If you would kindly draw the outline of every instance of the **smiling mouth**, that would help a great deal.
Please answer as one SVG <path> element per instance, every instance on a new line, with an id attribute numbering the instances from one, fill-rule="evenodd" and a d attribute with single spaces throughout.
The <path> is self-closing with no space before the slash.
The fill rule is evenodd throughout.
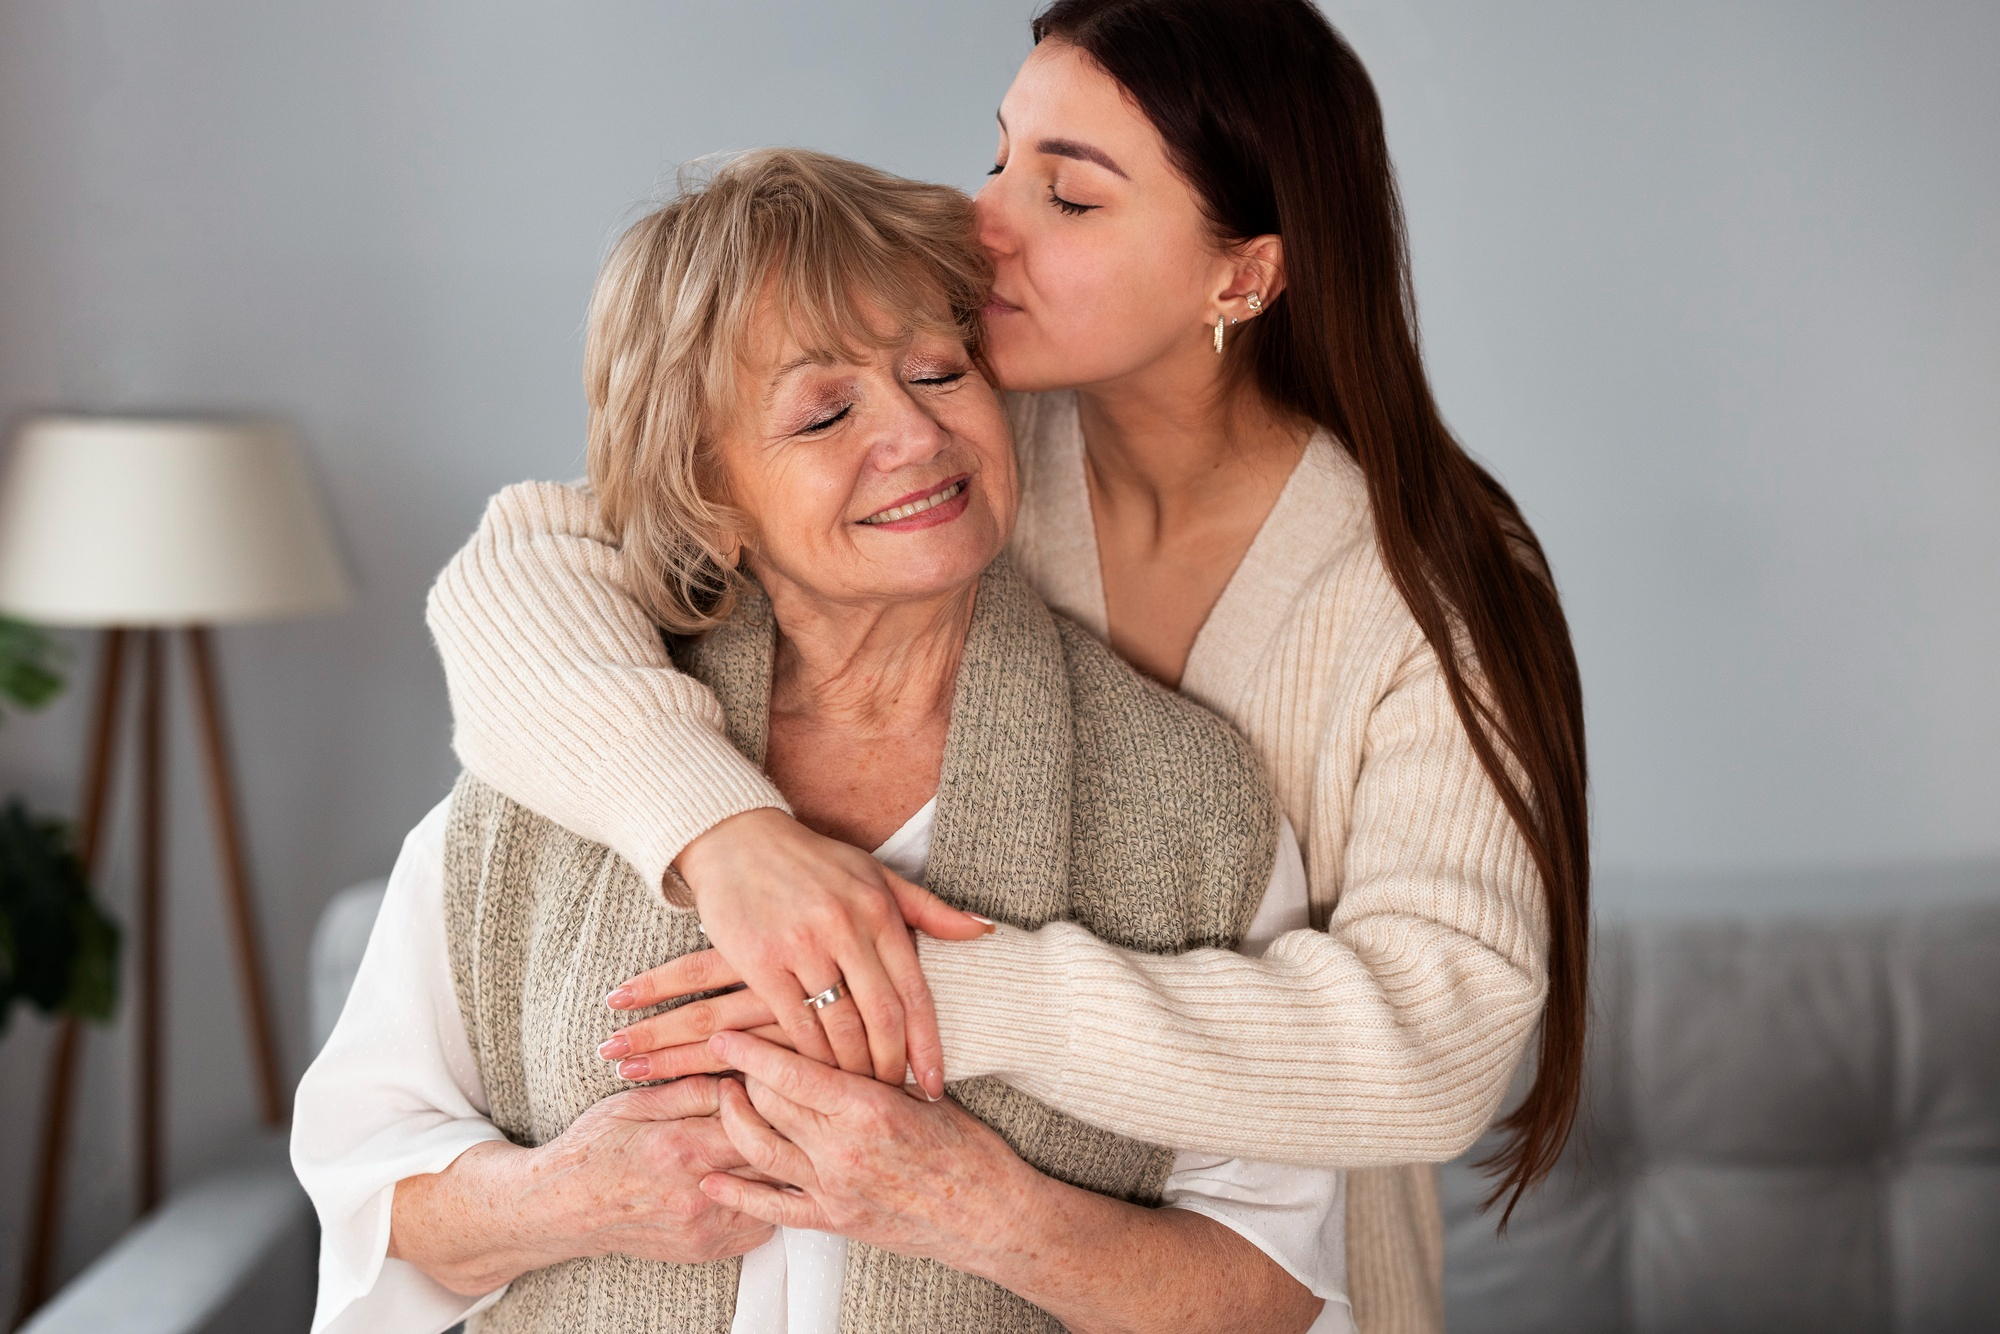
<path id="1" fill-rule="evenodd" d="M 967 479 L 960 478 L 921 498 L 879 512 L 858 521 L 864 524 L 879 525 L 897 522 L 918 515 L 956 498 L 966 487 Z"/>

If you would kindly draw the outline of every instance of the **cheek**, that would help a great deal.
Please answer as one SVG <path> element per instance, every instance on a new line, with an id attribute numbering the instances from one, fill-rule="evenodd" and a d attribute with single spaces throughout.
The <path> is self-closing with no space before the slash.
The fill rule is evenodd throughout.
<path id="1" fill-rule="evenodd" d="M 1022 237 L 1021 264 L 1036 301 L 1032 317 L 995 330 L 994 360 L 1009 388 L 1040 387 L 1019 381 L 1054 374 L 1061 383 L 1088 383 L 1128 373 L 1151 362 L 1190 334 L 1201 300 L 1198 265 L 1182 261 L 1180 247 L 1160 244 L 1156 238 L 1109 228 L 1049 226 Z"/>
<path id="2" fill-rule="evenodd" d="M 740 509 L 750 516 L 755 530 L 749 543 L 760 558 L 780 568 L 793 569 L 808 563 L 824 552 L 832 535 L 844 532 L 846 507 L 853 493 L 854 469 L 835 467 L 834 451 L 792 448 L 751 468 L 732 470 L 730 484 Z"/>
<path id="3" fill-rule="evenodd" d="M 1019 484 L 1015 449 L 1005 412 L 997 393 L 986 382 L 968 383 L 961 393 L 948 400 L 939 415 L 939 423 L 971 455 L 978 472 L 980 500 L 1004 531 L 1011 531 L 1013 518 L 1018 508 Z"/>

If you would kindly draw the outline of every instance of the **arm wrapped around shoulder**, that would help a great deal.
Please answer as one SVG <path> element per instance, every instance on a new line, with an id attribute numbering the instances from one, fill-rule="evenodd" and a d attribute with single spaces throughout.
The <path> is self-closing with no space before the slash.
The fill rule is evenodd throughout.
<path id="1" fill-rule="evenodd" d="M 1327 930 L 1290 931 L 1257 960 L 1215 948 L 1159 957 L 1116 948 L 1068 922 L 966 942 L 923 941 L 920 948 L 945 1035 L 949 1078 L 995 1075 L 1070 1115 L 1121 1134 L 1200 1151 L 1267 1161 L 1348 1167 L 1449 1160 L 1470 1145 L 1493 1118 L 1540 1013 L 1546 987 L 1546 928 L 1539 887 L 1528 850 L 1471 750 L 1428 648 L 1413 648 L 1364 719 L 1352 746 L 1326 745 L 1319 756 L 1320 774 L 1318 808 L 1307 812 L 1315 882 L 1333 866 L 1340 890 Z"/>
<path id="2" fill-rule="evenodd" d="M 517 802 L 620 853 L 650 884 L 667 885 L 667 868 L 689 841 L 732 815 L 761 807 L 790 808 L 767 777 L 728 742 L 721 708 L 707 689 L 674 669 L 658 630 L 625 589 L 621 553 L 585 486 L 527 481 L 505 488 L 491 499 L 476 534 L 442 571 L 428 598 L 427 619 L 445 669 L 455 720 L 454 747 L 466 768 Z"/>

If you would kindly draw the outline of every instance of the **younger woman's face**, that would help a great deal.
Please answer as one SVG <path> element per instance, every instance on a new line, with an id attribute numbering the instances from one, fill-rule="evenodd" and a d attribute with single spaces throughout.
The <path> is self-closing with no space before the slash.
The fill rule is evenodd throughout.
<path id="1" fill-rule="evenodd" d="M 1190 359 L 1209 345 L 1218 291 L 1227 287 L 1235 264 L 1218 249 L 1192 188 L 1171 168 L 1161 137 L 1117 82 L 1074 46 L 1047 39 L 1031 53 L 1002 102 L 995 172 L 976 200 L 982 242 L 995 262 L 995 285 L 985 316 L 988 356 L 1002 388 L 1033 390 L 1101 384 L 1137 373 L 1165 359 Z"/>

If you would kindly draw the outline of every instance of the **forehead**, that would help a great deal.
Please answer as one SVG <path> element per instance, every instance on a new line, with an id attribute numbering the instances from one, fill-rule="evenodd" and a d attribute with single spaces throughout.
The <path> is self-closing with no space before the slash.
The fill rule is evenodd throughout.
<path id="1" fill-rule="evenodd" d="M 791 386 L 812 381 L 810 372 L 877 365 L 924 339 L 939 339 L 963 347 L 962 333 L 950 319 L 941 296 L 930 308 L 911 302 L 912 287 L 899 294 L 901 309 L 891 309 L 886 301 L 856 292 L 839 302 L 810 303 L 786 296 L 775 277 L 764 284 L 744 326 L 731 377 L 718 387 L 724 396 L 711 404 L 726 420 L 732 404 L 754 404 L 768 411 Z"/>
<path id="2" fill-rule="evenodd" d="M 1167 169 L 1164 145 L 1158 133 L 1122 86 L 1080 49 L 1049 38 L 1033 49 L 1001 103 L 1000 119 L 1014 149 L 1034 149 L 1038 139 L 1057 138 L 1080 142 L 1109 154 L 1130 177 Z"/>
<path id="3" fill-rule="evenodd" d="M 807 300 L 781 291 L 775 279 L 764 284 L 745 327 L 738 358 L 741 368 L 760 379 L 774 378 L 809 365 L 859 364 L 878 360 L 883 353 L 905 346 L 921 333 L 951 328 L 949 317 L 941 310 L 891 309 L 885 301 L 861 292 L 849 292 L 842 300 Z"/>

